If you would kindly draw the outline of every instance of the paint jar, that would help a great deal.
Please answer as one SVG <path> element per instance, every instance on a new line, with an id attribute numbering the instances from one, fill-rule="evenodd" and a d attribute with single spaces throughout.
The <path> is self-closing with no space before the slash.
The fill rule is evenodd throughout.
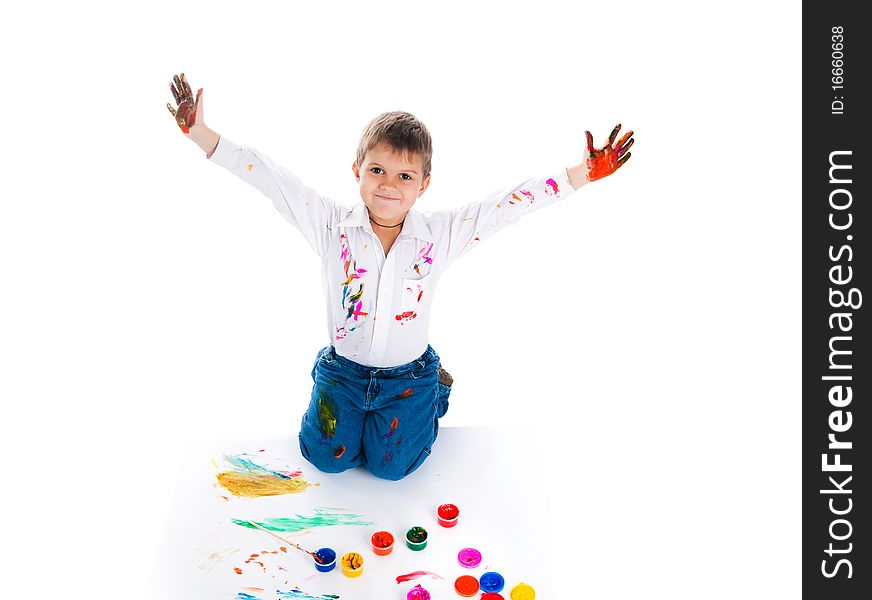
<path id="1" fill-rule="evenodd" d="M 392 552 L 394 541 L 394 537 L 390 532 L 384 531 L 375 532 L 371 537 L 371 543 L 373 552 L 377 555 L 382 556 L 386 556 Z"/>
<path id="2" fill-rule="evenodd" d="M 505 600 L 501 594 L 492 592 L 482 594 L 479 600 Z"/>
<path id="3" fill-rule="evenodd" d="M 460 596 L 467 597 L 474 597 L 478 592 L 480 587 L 478 579 L 470 575 L 464 575 L 457 578 L 454 585 L 456 591 Z"/>
<path id="4" fill-rule="evenodd" d="M 484 592 L 493 592 L 497 593 L 503 590 L 505 584 L 503 576 L 496 572 L 486 572 L 479 577 L 480 589 Z"/>
<path id="5" fill-rule="evenodd" d="M 359 577 L 363 571 L 363 557 L 358 553 L 350 552 L 343 555 L 340 562 L 341 562 L 342 571 L 345 576 L 350 578 Z"/>
<path id="6" fill-rule="evenodd" d="M 324 547 L 326 548 L 321 548 L 315 553 L 320 560 L 314 560 L 316 569 L 321 572 L 330 572 L 335 568 L 336 554 L 334 550 Z"/>
<path id="7" fill-rule="evenodd" d="M 458 554 L 458 563 L 465 568 L 475 568 L 482 562 L 482 554 L 476 548 L 463 548 Z"/>
<path id="8" fill-rule="evenodd" d="M 440 525 L 447 528 L 454 527 L 457 523 L 459 513 L 459 509 L 454 504 L 441 504 L 437 510 L 437 520 Z"/>
<path id="9" fill-rule="evenodd" d="M 525 583 L 521 582 L 512 589 L 510 595 L 511 600 L 535 600 L 535 592 L 533 588 Z"/>
<path id="10" fill-rule="evenodd" d="M 418 584 L 407 593 L 407 600 L 430 600 L 431 597 L 428 591 Z"/>
<path id="11" fill-rule="evenodd" d="M 422 527 L 416 526 L 409 529 L 406 534 L 406 543 L 408 548 L 414 551 L 419 551 L 424 549 L 427 544 L 428 532 Z"/>

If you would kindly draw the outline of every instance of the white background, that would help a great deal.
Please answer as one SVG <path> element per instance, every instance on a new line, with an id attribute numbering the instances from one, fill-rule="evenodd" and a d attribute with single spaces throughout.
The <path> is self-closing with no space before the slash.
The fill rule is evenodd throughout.
<path id="1" fill-rule="evenodd" d="M 205 120 L 215 131 L 265 152 L 323 193 L 349 205 L 359 199 L 349 167 L 366 121 L 384 110 L 406 109 L 425 121 L 434 138 L 433 180 L 418 209 L 457 207 L 532 174 L 547 174 L 582 160 L 586 128 L 602 143 L 616 121 L 637 132 L 632 160 L 615 176 L 589 185 L 564 204 L 531 215 L 464 257 L 443 278 L 430 338 L 456 382 L 445 425 L 524 425 L 542 439 L 543 484 L 552 487 L 552 529 L 567 532 L 552 550 L 574 557 L 556 569 L 554 587 L 578 597 L 797 598 L 800 586 L 800 10 L 793 2 L 738 1 L 723 6 L 680 2 L 539 2 L 368 2 L 337 4 L 276 2 L 14 3 L 0 23 L 3 65 L 0 214 L 0 392 L 2 403 L 4 592 L 66 591 L 77 597 L 116 597 L 118 589 L 134 595 L 151 569 L 185 446 L 198 435 L 295 435 L 311 386 L 309 374 L 317 350 L 327 343 L 317 257 L 263 196 L 212 163 L 179 132 L 166 108 L 171 75 L 184 70 L 194 90 L 203 86 Z M 596 510 L 580 514 L 572 508 L 580 495 Z"/>

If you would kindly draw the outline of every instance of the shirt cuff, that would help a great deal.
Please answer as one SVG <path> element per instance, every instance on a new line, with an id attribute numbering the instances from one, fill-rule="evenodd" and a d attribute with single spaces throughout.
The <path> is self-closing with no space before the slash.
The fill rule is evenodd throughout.
<path id="1" fill-rule="evenodd" d="M 221 135 L 218 143 L 212 155 L 208 160 L 228 169 L 233 168 L 236 152 L 242 148 L 236 144 L 225 136 Z"/>
<path id="2" fill-rule="evenodd" d="M 557 188 L 557 195 L 562 198 L 570 195 L 576 191 L 570 183 L 567 170 L 564 168 L 550 178 L 555 181 Z"/>

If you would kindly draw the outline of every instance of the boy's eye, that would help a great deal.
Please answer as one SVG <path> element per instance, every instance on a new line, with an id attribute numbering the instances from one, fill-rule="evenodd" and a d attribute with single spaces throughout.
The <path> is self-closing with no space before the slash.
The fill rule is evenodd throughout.
<path id="1" fill-rule="evenodd" d="M 382 170 L 380 167 L 373 167 L 372 169 L 371 167 L 371 172 L 375 173 L 376 174 L 381 174 Z"/>
<path id="2" fill-rule="evenodd" d="M 407 180 L 412 180 L 412 178 L 409 174 L 405 173 L 402 173 L 401 176 L 402 179 Z"/>

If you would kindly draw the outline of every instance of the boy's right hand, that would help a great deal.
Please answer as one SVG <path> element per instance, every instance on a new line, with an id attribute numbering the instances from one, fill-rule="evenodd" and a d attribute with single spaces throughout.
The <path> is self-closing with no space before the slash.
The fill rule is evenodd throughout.
<path id="1" fill-rule="evenodd" d="M 170 112 L 175 118 L 177 123 L 185 135 L 191 136 L 191 129 L 204 127 L 201 102 L 202 88 L 198 90 L 196 101 L 194 100 L 191 89 L 185 77 L 184 72 L 179 75 L 174 75 L 170 87 L 178 108 L 174 109 L 170 103 L 167 103 L 167 107 Z"/>
<path id="2" fill-rule="evenodd" d="M 179 75 L 174 75 L 170 87 L 177 105 L 175 109 L 169 102 L 166 106 L 175 119 L 179 127 L 186 136 L 193 141 L 210 157 L 217 147 L 220 136 L 205 125 L 204 121 L 202 97 L 203 88 L 199 88 L 195 102 L 191 88 L 186 79 L 183 72 Z"/>

